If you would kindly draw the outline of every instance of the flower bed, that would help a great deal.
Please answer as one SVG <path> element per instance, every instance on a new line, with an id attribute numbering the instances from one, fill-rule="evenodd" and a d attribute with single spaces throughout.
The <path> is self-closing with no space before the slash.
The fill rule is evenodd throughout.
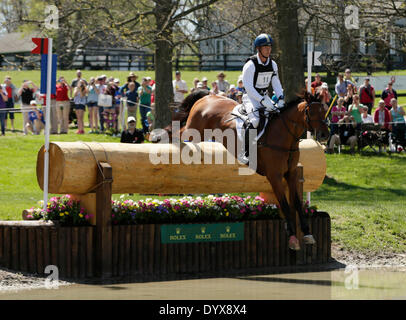
<path id="1" fill-rule="evenodd" d="M 120 224 L 124 225 L 133 224 L 174 223 L 235 221 L 267 219 L 279 219 L 279 210 L 277 206 L 273 204 L 266 204 L 262 198 L 258 196 L 254 197 L 248 196 L 244 198 L 237 196 L 232 196 L 226 195 L 219 197 L 210 195 L 204 198 L 200 197 L 193 198 L 189 196 L 179 199 L 166 199 L 162 201 L 154 199 L 149 199 L 137 201 L 130 200 L 120 201 L 112 201 L 112 218 L 113 224 Z M 317 212 L 315 207 L 307 207 L 305 210 L 307 214 L 314 214 Z"/>
<path id="2" fill-rule="evenodd" d="M 204 222 L 205 223 L 214 222 L 239 221 L 254 220 L 279 219 L 279 210 L 277 206 L 273 204 L 268 204 L 259 196 L 254 197 L 248 196 L 244 198 L 243 197 L 226 195 L 219 197 L 211 195 L 204 197 L 186 197 L 179 199 L 171 199 L 160 200 L 149 198 L 145 200 L 116 200 L 112 201 L 112 225 L 151 224 Z M 73 226 L 90 225 L 89 221 L 92 215 L 86 213 L 84 209 L 80 207 L 80 202 L 72 199 L 69 194 L 64 196 L 51 198 L 47 205 L 46 211 L 40 208 L 32 208 L 27 211 L 24 218 L 28 220 L 47 220 L 58 221 L 63 226 Z M 314 206 L 310 207 L 306 201 L 305 208 L 305 215 L 317 215 L 317 208 Z"/>
<path id="3" fill-rule="evenodd" d="M 80 206 L 80 202 L 72 199 L 70 195 L 65 195 L 60 197 L 52 197 L 47 204 L 47 208 L 45 211 L 41 208 L 34 208 L 28 209 L 24 219 L 31 220 L 40 220 L 42 219 L 46 221 L 50 220 L 54 221 L 58 221 L 63 226 L 85 226 L 90 225 L 89 220 L 93 215 L 85 213 L 85 209 Z M 38 203 L 43 205 L 43 200 Z"/>

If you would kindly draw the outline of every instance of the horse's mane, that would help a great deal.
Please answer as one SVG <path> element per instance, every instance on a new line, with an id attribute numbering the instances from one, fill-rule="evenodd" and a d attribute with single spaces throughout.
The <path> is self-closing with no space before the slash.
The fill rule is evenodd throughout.
<path id="1" fill-rule="evenodd" d="M 310 103 L 315 102 L 320 102 L 320 98 L 318 94 L 314 95 L 313 95 L 309 93 L 305 90 L 303 88 L 302 92 L 296 94 L 296 99 L 293 100 L 289 102 L 280 110 L 281 112 L 282 113 L 287 111 L 294 107 L 297 107 L 299 103 L 300 104 L 304 102 Z"/>

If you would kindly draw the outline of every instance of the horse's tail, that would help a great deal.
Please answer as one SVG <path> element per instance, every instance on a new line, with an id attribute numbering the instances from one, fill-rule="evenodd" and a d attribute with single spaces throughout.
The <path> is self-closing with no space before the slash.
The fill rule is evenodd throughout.
<path id="1" fill-rule="evenodd" d="M 183 127 L 186 121 L 193 106 L 197 101 L 206 96 L 210 94 L 208 90 L 197 90 L 187 96 L 184 100 L 180 106 L 178 110 L 179 116 L 177 120 L 181 122 L 181 127 Z"/>
<path id="2" fill-rule="evenodd" d="M 178 109 L 174 114 L 172 118 L 172 121 L 179 121 L 180 123 L 180 128 L 182 129 L 185 125 L 191 110 L 193 106 L 197 101 L 206 96 L 210 94 L 208 90 L 197 90 L 187 96 L 181 104 Z M 173 132 L 172 123 L 163 129 L 168 132 L 168 133 L 171 139 L 171 137 Z"/>

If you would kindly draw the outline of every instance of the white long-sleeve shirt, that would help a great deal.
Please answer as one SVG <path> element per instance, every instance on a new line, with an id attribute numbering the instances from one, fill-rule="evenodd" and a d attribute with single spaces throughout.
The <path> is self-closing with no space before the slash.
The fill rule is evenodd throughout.
<path id="1" fill-rule="evenodd" d="M 243 70 L 243 84 L 248 95 L 250 99 L 255 100 L 259 102 L 263 99 L 263 96 L 255 89 L 254 84 L 255 67 L 254 63 L 250 60 L 244 65 Z M 278 72 L 278 68 L 276 62 L 268 58 L 265 64 L 263 64 L 257 53 L 258 63 L 266 66 L 272 61 L 273 71 L 274 69 L 275 74 L 272 78 L 272 86 L 275 93 L 278 98 L 283 94 L 283 90 L 279 79 Z"/>

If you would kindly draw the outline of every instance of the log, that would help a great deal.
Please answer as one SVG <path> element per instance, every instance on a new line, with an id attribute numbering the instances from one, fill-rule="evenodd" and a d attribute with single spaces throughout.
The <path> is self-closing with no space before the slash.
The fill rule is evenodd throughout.
<path id="1" fill-rule="evenodd" d="M 165 193 L 199 193 L 272 192 L 272 188 L 266 178 L 255 173 L 247 175 L 239 175 L 239 169 L 248 170 L 246 166 L 242 165 L 219 143 L 210 142 L 173 144 L 147 144 L 133 145 L 116 143 L 52 142 L 49 149 L 50 161 L 49 192 L 57 194 L 84 194 L 93 192 L 97 184 L 96 178 L 98 170 L 97 161 L 109 163 L 113 169 L 114 174 L 112 186 L 112 193 L 148 193 L 152 194 Z M 304 168 L 304 192 L 314 192 L 322 183 L 326 172 L 326 161 L 324 151 L 320 144 L 310 138 L 300 141 L 300 162 Z M 44 161 L 44 146 L 38 151 L 37 162 L 37 178 L 39 186 L 43 189 Z M 184 164 L 185 158 L 181 154 L 195 155 L 193 159 L 200 159 L 201 163 Z M 169 163 L 165 164 L 152 162 L 158 158 L 163 160 L 167 159 Z M 226 164 L 229 160 L 235 164 Z"/>

